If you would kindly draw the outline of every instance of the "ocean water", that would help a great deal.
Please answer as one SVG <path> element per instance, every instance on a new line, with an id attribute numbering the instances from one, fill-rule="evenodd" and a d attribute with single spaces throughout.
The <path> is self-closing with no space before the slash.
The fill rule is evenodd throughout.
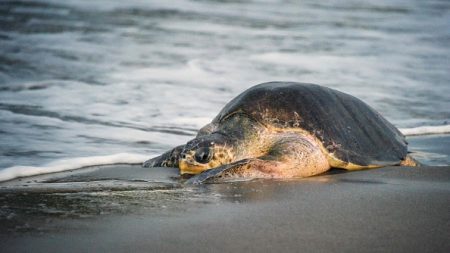
<path id="1" fill-rule="evenodd" d="M 30 0 L 30 1 L 0 1 L 0 171 L 10 170 L 10 177 L 61 170 L 96 164 L 118 162 L 140 162 L 193 138 L 199 128 L 210 121 L 229 100 L 244 90 L 258 83 L 277 80 L 319 83 L 356 96 L 368 103 L 408 135 L 431 133 L 448 133 L 450 118 L 450 2 L 446 0 L 329 1 L 242 1 L 132 0 L 128 1 Z M 433 164 L 449 162 L 449 158 L 423 154 L 422 158 Z M 39 168 L 16 166 L 47 166 Z"/>

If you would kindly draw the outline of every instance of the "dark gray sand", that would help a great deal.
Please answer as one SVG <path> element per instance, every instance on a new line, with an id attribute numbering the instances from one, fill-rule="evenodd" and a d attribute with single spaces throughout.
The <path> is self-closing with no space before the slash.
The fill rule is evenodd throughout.
<path id="1" fill-rule="evenodd" d="M 157 168 L 151 172 L 139 166 L 123 166 L 97 167 L 0 183 L 0 252 L 251 252 L 450 252 L 450 167 L 421 167 L 417 168 L 393 167 L 355 172 L 333 171 L 325 175 L 305 179 L 289 180 L 262 180 L 188 187 L 180 185 L 176 170 Z"/>

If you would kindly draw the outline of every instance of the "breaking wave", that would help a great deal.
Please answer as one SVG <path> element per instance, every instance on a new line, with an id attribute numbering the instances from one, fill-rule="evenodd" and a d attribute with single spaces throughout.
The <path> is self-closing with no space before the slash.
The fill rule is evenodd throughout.
<path id="1" fill-rule="evenodd" d="M 443 125 L 439 126 L 424 126 L 409 128 L 404 128 L 398 129 L 406 136 L 413 136 L 424 135 L 441 134 L 445 134 L 450 133 L 450 125 Z"/>
<path id="2" fill-rule="evenodd" d="M 72 158 L 57 160 L 53 162 L 47 164 L 43 166 L 15 166 L 7 168 L 0 170 L 0 181 L 5 181 L 21 177 L 33 176 L 38 175 L 65 171 L 78 169 L 86 167 L 95 166 L 117 164 L 141 164 L 150 157 L 148 155 L 125 153 L 119 153 L 119 154 L 100 156 L 96 156 Z"/>

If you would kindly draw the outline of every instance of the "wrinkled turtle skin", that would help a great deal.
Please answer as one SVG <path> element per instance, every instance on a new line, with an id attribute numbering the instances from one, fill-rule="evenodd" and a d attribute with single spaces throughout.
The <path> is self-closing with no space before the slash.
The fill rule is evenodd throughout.
<path id="1" fill-rule="evenodd" d="M 407 155 L 407 143 L 404 136 L 394 126 L 368 105 L 355 97 L 333 89 L 313 84 L 289 82 L 270 82 L 253 86 L 229 102 L 209 124 L 199 130 L 196 138 L 144 163 L 145 167 L 178 167 L 181 174 L 200 174 L 189 181 L 194 183 L 224 181 L 231 179 L 273 178 L 306 177 L 322 173 L 334 167 L 351 170 L 373 168 L 394 165 L 417 165 L 415 161 Z"/>

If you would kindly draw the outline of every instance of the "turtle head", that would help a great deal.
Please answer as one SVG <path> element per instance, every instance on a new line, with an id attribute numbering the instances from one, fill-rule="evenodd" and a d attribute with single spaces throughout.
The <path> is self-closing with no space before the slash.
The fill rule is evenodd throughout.
<path id="1" fill-rule="evenodd" d="M 233 144 L 227 136 L 219 133 L 212 133 L 212 134 L 201 136 L 188 142 L 181 153 L 179 163 L 180 174 L 198 174 L 204 171 L 232 162 L 234 158 Z"/>

